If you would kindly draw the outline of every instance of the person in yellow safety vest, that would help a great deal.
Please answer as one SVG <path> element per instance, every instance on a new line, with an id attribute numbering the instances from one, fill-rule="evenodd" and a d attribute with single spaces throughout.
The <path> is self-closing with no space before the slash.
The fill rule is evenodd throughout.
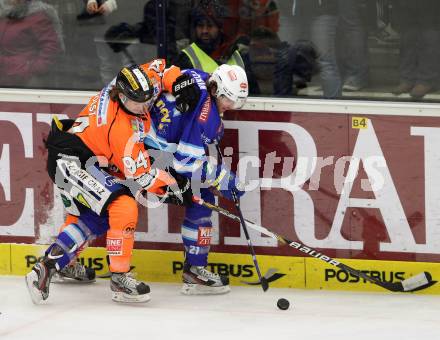
<path id="1" fill-rule="evenodd" d="M 250 93 L 259 93 L 258 85 L 254 80 L 248 57 L 240 54 L 238 43 L 229 41 L 223 31 L 223 21 L 225 17 L 226 9 L 213 0 L 200 3 L 191 13 L 191 19 L 195 37 L 194 42 L 182 50 L 173 64 L 183 69 L 188 69 L 192 68 L 201 70 L 208 73 L 212 73 L 220 64 L 237 65 L 245 69 L 249 82 L 249 89 Z"/>
<path id="2" fill-rule="evenodd" d="M 194 42 L 182 51 L 186 55 L 187 55 L 191 63 L 193 68 L 202 70 L 208 73 L 212 73 L 221 63 L 219 63 L 210 56 L 201 48 Z M 232 65 L 236 65 L 240 66 L 244 69 L 244 63 L 242 58 L 238 50 L 235 50 L 226 62 L 226 64 Z"/>

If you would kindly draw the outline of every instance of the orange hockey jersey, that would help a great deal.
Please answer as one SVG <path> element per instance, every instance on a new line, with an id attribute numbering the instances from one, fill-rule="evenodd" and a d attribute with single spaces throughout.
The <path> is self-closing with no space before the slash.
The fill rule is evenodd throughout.
<path id="1" fill-rule="evenodd" d="M 111 172 L 122 179 L 133 178 L 145 189 L 154 193 L 163 194 L 162 187 L 173 183 L 176 181 L 164 171 L 151 168 L 149 156 L 144 146 L 144 139 L 150 128 L 150 118 L 149 114 L 142 116 L 127 113 L 119 103 L 110 99 L 109 92 L 114 85 L 110 84 L 98 94 L 90 99 L 89 103 L 80 113 L 70 131 L 78 136 L 96 156 L 103 156 Z M 165 70 L 165 62 L 161 60 L 156 60 L 142 66 L 152 81 L 157 96 L 164 90 L 170 91 L 173 82 L 180 74 L 180 68 L 174 67 Z"/>

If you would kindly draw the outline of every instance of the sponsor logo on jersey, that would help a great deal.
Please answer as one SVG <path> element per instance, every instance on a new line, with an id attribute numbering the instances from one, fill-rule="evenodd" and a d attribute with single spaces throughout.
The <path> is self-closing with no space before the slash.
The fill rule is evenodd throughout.
<path id="1" fill-rule="evenodd" d="M 207 122 L 211 108 L 211 98 L 209 95 L 203 105 L 198 118 L 200 122 L 205 123 Z"/>
<path id="2" fill-rule="evenodd" d="M 150 78 L 151 82 L 152 82 L 153 90 L 153 96 L 156 97 L 158 96 L 161 91 L 161 84 L 154 78 Z"/>
<path id="3" fill-rule="evenodd" d="M 123 239 L 121 238 L 107 238 L 106 242 L 107 254 L 110 256 L 120 256 L 122 255 L 123 243 Z"/>
<path id="4" fill-rule="evenodd" d="M 100 97 L 99 94 L 93 97 L 92 97 L 90 106 L 89 107 L 89 113 L 92 114 L 96 113 L 97 108 L 98 104 L 98 101 Z"/>
<path id="5" fill-rule="evenodd" d="M 123 228 L 123 236 L 126 238 L 132 238 L 135 232 L 136 228 L 135 224 L 133 223 L 131 223 L 129 224 Z"/>
<path id="6" fill-rule="evenodd" d="M 107 122 L 107 114 L 109 99 L 109 87 L 107 87 L 101 91 L 99 95 L 99 98 L 97 110 L 97 126 L 101 126 L 106 124 Z"/>
<path id="7" fill-rule="evenodd" d="M 136 119 L 132 119 L 134 120 L 131 120 L 131 125 L 132 129 L 136 134 L 139 130 L 138 127 L 138 123 Z"/>
<path id="8" fill-rule="evenodd" d="M 78 165 L 74 162 L 67 162 L 66 168 L 68 173 L 67 176 L 71 178 L 77 184 L 82 187 L 97 200 L 101 200 L 106 191 L 105 187 L 86 171 L 78 167 Z M 90 207 L 82 194 L 79 194 L 76 198 L 78 201 L 86 206 Z"/>
<path id="9" fill-rule="evenodd" d="M 155 179 L 156 173 L 156 171 L 151 171 L 151 173 L 145 173 L 140 176 L 136 178 L 136 182 L 140 185 L 145 189 L 149 188 L 149 187 L 154 179 Z M 151 169 L 154 170 L 156 169 Z"/>
<path id="10" fill-rule="evenodd" d="M 156 59 L 150 63 L 148 69 L 153 71 L 157 73 L 161 76 L 162 75 L 161 71 L 162 72 L 164 64 L 162 60 L 160 59 Z"/>
<path id="11" fill-rule="evenodd" d="M 155 105 L 158 110 L 159 108 L 160 118 L 160 122 L 158 126 L 159 133 L 161 133 L 161 129 L 162 130 L 167 127 L 170 122 L 171 122 L 169 109 L 167 107 L 164 101 L 165 100 L 159 99 L 156 103 Z"/>
<path id="12" fill-rule="evenodd" d="M 199 227 L 198 230 L 198 234 L 197 245 L 200 246 L 209 246 L 211 241 L 212 235 L 212 227 Z"/>
<path id="13" fill-rule="evenodd" d="M 90 204 L 87 201 L 84 197 L 83 194 L 79 193 L 76 197 L 76 200 L 88 208 L 91 208 Z"/>
<path id="14" fill-rule="evenodd" d="M 131 122 L 131 126 L 134 133 L 134 142 L 139 142 L 143 143 L 144 139 L 146 136 L 144 124 L 145 123 L 141 120 L 137 119 L 132 119 Z"/>
<path id="15" fill-rule="evenodd" d="M 112 186 L 118 184 L 118 179 L 112 176 L 106 176 L 105 179 L 105 184 L 108 186 Z"/>
<path id="16" fill-rule="evenodd" d="M 61 194 L 59 195 L 61 196 L 64 206 L 67 208 L 69 208 L 72 204 L 71 200 L 66 197 L 65 195 Z"/>
<path id="17" fill-rule="evenodd" d="M 203 131 L 201 135 L 201 139 L 204 145 L 205 144 L 210 144 L 214 141 L 213 140 L 206 136 L 204 132 Z"/>
<path id="18" fill-rule="evenodd" d="M 142 120 L 138 122 L 139 126 L 138 124 L 139 132 L 139 141 L 142 142 L 145 137 L 145 130 L 144 123 Z"/>
<path id="19" fill-rule="evenodd" d="M 192 77 L 193 77 L 201 90 L 206 90 L 206 84 L 201 77 L 196 71 L 192 70 L 190 72 Z"/>

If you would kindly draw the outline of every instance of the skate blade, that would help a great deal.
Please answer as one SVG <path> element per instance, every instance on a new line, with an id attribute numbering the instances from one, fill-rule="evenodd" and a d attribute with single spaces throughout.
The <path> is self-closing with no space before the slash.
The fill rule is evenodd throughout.
<path id="1" fill-rule="evenodd" d="M 135 295 L 131 295 L 121 292 L 113 292 L 112 296 L 112 300 L 119 303 L 143 303 L 148 302 L 151 298 L 149 294 Z"/>
<path id="2" fill-rule="evenodd" d="M 42 293 L 34 284 L 38 279 L 38 278 L 37 274 L 33 271 L 32 271 L 25 276 L 25 280 L 28 292 L 32 301 L 35 305 L 39 305 L 44 299 Z"/>
<path id="3" fill-rule="evenodd" d="M 229 293 L 231 289 L 229 285 L 217 287 L 206 286 L 204 285 L 194 284 L 184 283 L 181 289 L 181 293 L 185 295 L 217 295 Z"/>
<path id="4" fill-rule="evenodd" d="M 52 278 L 51 282 L 53 283 L 68 284 L 88 284 L 96 282 L 96 279 L 90 280 L 80 280 L 63 276 L 57 273 L 55 273 Z"/>

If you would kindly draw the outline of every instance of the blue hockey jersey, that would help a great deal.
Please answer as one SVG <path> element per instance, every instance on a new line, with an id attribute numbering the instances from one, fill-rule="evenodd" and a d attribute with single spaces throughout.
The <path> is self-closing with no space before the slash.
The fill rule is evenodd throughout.
<path id="1" fill-rule="evenodd" d="M 173 154 L 173 167 L 179 173 L 187 177 L 191 177 L 196 173 L 200 173 L 202 181 L 206 178 L 207 173 L 216 172 L 209 164 L 207 149 L 208 144 L 218 143 L 223 135 L 224 127 L 214 99 L 209 94 L 207 90 L 206 84 L 209 74 L 198 70 L 184 70 L 190 74 L 195 80 L 201 91 L 201 96 L 196 108 L 193 112 L 183 113 L 179 112 L 176 108 L 174 96 L 168 93 L 162 93 L 151 110 L 151 116 L 152 124 L 149 132 L 144 140 L 145 145 L 149 148 L 152 148 L 168 152 Z"/>

